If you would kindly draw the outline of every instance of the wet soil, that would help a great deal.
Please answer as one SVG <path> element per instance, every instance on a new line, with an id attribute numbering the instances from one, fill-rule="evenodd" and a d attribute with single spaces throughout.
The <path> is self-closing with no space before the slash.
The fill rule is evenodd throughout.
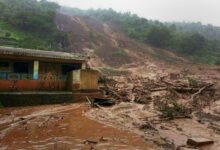
<path id="1" fill-rule="evenodd" d="M 5 150 L 23 149 L 40 150 L 63 150 L 84 149 L 82 150 L 91 149 L 112 149 L 110 150 L 119 149 L 129 149 L 133 150 L 138 149 L 142 150 L 147 149 L 158 149 L 155 145 L 149 142 L 144 141 L 139 135 L 129 132 L 120 130 L 97 122 L 89 119 L 83 115 L 88 109 L 85 104 L 74 104 L 65 106 L 59 105 L 55 105 L 45 106 L 12 108 L 0 109 L 0 149 Z"/>
<path id="2" fill-rule="evenodd" d="M 194 137 L 206 138 L 214 141 L 214 144 L 209 145 L 201 147 L 198 147 L 202 150 L 220 150 L 220 135 L 212 129 L 208 127 L 208 125 L 204 123 L 198 122 L 198 118 L 193 117 L 192 119 L 176 119 L 171 121 L 167 120 L 158 120 L 157 116 L 157 112 L 149 106 L 149 107 L 140 104 L 130 103 L 121 103 L 117 105 L 110 108 L 100 109 L 93 109 L 85 114 L 89 117 L 99 122 L 125 129 L 133 132 L 142 136 L 145 140 L 152 141 L 163 149 L 175 149 L 181 146 L 187 146 L 187 139 Z M 173 145 L 169 144 L 173 142 Z M 145 119 L 148 118 L 148 121 Z"/>
<path id="3" fill-rule="evenodd" d="M 214 141 L 214 144 L 211 144 L 206 146 L 200 147 L 200 150 L 219 150 L 220 148 L 220 135 L 216 134 L 213 130 L 207 128 L 207 126 L 196 121 L 192 119 L 175 119 L 177 120 L 165 122 L 160 124 L 156 127 L 159 131 L 161 136 L 176 144 L 175 145 L 177 148 L 177 146 L 186 145 L 187 139 L 189 138 L 196 137 L 200 137 L 209 139 Z"/>

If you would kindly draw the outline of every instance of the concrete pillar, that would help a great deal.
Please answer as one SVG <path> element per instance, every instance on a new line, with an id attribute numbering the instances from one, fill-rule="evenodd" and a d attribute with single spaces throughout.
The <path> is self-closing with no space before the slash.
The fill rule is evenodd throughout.
<path id="1" fill-rule="evenodd" d="M 33 80 L 38 80 L 39 78 L 39 61 L 34 61 L 33 66 Z"/>
<path id="2" fill-rule="evenodd" d="M 86 69 L 86 63 L 82 63 L 82 65 L 81 69 Z"/>

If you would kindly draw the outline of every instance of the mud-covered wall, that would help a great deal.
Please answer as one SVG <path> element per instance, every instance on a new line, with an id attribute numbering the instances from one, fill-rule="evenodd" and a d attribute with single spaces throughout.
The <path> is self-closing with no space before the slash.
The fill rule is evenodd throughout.
<path id="1" fill-rule="evenodd" d="M 67 87 L 69 91 L 75 91 L 80 90 L 80 70 L 76 70 L 74 71 L 73 71 L 68 74 L 67 83 Z"/>
<path id="2" fill-rule="evenodd" d="M 81 70 L 80 77 L 81 78 L 80 81 L 80 89 L 83 90 L 98 90 L 98 84 L 99 72 L 95 70 L 87 69 L 83 69 L 85 70 Z"/>
<path id="3" fill-rule="evenodd" d="M 0 80 L 0 92 L 20 91 L 62 91 L 66 90 L 66 82 L 64 81 L 56 81 L 32 80 L 16 80 L 18 81 L 12 80 Z"/>
<path id="4" fill-rule="evenodd" d="M 38 93 L 35 92 L 26 94 L 22 93 L 18 94 L 8 93 L 0 93 L 0 98 L 1 96 L 0 102 L 3 107 L 7 107 L 24 106 L 32 106 L 37 105 L 54 104 L 69 103 L 74 102 L 74 98 L 72 93 L 45 93 L 47 92 L 39 93 Z"/>
<path id="5" fill-rule="evenodd" d="M 68 83 L 68 90 L 72 91 L 76 91 L 83 90 L 81 91 L 94 90 L 98 90 L 98 84 L 99 72 L 97 70 L 87 69 L 83 69 L 81 70 L 76 70 L 69 73 L 68 78 L 67 85 Z"/>

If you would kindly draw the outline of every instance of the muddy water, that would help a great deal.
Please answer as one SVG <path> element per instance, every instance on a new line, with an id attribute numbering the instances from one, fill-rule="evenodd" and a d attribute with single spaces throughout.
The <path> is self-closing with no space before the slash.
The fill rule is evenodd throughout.
<path id="1" fill-rule="evenodd" d="M 52 150 L 64 150 L 93 149 L 91 148 L 100 149 L 122 149 L 126 150 L 130 149 L 133 150 L 138 149 L 142 150 L 149 149 L 155 149 L 154 145 L 150 143 L 147 143 L 141 138 L 135 134 L 124 131 L 119 130 L 96 122 L 89 119 L 83 116 L 83 112 L 87 110 L 85 105 L 74 104 L 74 105 L 61 106 L 61 105 L 46 106 L 32 107 L 21 108 L 5 109 L 0 109 L 0 129 L 1 133 L 0 140 L 0 149 L 7 150 L 21 149 Z M 28 121 L 21 121 L 13 126 L 9 125 L 20 120 L 24 120 L 31 114 Z M 53 113 L 57 111 L 59 113 Z M 53 112 L 52 114 L 49 112 Z"/>

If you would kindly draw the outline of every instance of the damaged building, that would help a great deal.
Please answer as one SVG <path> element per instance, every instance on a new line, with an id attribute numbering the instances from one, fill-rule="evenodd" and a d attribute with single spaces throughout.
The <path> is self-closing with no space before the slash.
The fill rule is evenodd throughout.
<path id="1" fill-rule="evenodd" d="M 47 98 L 52 99 L 55 97 L 60 100 L 65 99 L 72 99 L 72 95 L 75 93 L 88 92 L 93 92 L 98 91 L 98 80 L 99 72 L 95 70 L 90 69 L 86 67 L 87 61 L 86 57 L 76 53 L 57 52 L 53 51 L 34 50 L 17 48 L 0 47 L 0 91 L 2 104 L 3 103 L 10 101 L 16 97 L 22 95 L 22 97 L 29 95 L 36 97 L 35 95 L 40 95 L 45 99 Z M 51 97 L 45 96 L 45 94 L 50 96 Z M 39 96 L 36 98 L 39 99 Z"/>

